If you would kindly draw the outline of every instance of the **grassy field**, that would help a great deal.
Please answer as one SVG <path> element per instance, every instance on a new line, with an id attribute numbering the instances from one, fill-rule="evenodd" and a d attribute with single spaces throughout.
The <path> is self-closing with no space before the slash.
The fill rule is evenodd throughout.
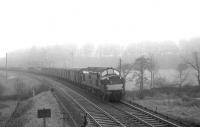
<path id="1" fill-rule="evenodd" d="M 146 90 L 143 93 L 145 98 L 141 99 L 140 99 L 136 96 L 138 96 L 138 92 L 136 91 L 127 91 L 126 98 L 128 101 L 132 101 L 137 103 L 154 111 L 156 111 L 176 119 L 178 119 L 194 125 L 200 125 L 200 99 L 195 99 L 200 97 L 200 88 L 196 86 L 189 86 L 191 87 L 186 87 L 182 89 L 182 93 L 180 95 L 179 90 L 179 89 L 171 87 L 155 89 L 151 90 Z"/>
<path id="2" fill-rule="evenodd" d="M 184 102 L 179 99 L 169 99 L 171 100 L 165 99 L 156 99 L 150 98 L 152 99 L 137 100 L 133 101 L 144 106 L 155 111 L 159 112 L 176 119 L 182 119 L 182 120 L 192 124 L 196 124 L 200 125 L 200 107 L 200 102 Z M 193 104 L 195 103 L 199 103 L 199 104 Z"/>

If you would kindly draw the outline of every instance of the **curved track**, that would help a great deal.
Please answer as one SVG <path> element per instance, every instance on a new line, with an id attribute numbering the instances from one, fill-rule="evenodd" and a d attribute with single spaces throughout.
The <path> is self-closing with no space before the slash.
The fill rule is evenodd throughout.
<path id="1" fill-rule="evenodd" d="M 61 96 L 63 102 L 64 100 L 63 96 L 64 97 L 70 97 L 82 110 L 86 113 L 90 120 L 90 123 L 88 123 L 92 126 L 107 127 L 125 127 L 122 123 L 117 120 L 106 112 L 104 111 L 99 107 L 84 97 L 72 90 L 68 88 L 63 89 L 56 87 L 56 92 L 59 97 Z"/>
<path id="2" fill-rule="evenodd" d="M 121 101 L 122 102 L 113 104 L 111 103 L 103 103 L 97 100 L 92 102 L 78 93 L 71 89 L 66 86 L 65 87 L 61 87 L 54 85 L 57 92 L 56 93 L 59 98 L 62 102 L 67 101 L 64 99 L 69 98 L 71 98 L 87 115 L 90 120 L 89 124 L 91 125 L 89 126 L 111 127 L 181 127 L 182 125 L 171 122 L 148 111 L 136 105 L 129 104 L 125 102 Z"/>

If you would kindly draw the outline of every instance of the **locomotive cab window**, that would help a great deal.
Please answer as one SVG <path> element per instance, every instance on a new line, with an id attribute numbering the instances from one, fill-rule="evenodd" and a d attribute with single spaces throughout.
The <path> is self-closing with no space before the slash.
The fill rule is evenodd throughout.
<path id="1" fill-rule="evenodd" d="M 119 71 L 115 70 L 114 69 L 114 74 L 119 75 Z"/>
<path id="2" fill-rule="evenodd" d="M 104 76 L 108 73 L 107 72 L 106 70 L 104 71 L 103 71 L 101 75 Z"/>
<path id="3" fill-rule="evenodd" d="M 107 71 L 109 75 L 113 74 L 114 72 L 114 70 L 112 69 L 108 69 Z"/>
<path id="4" fill-rule="evenodd" d="M 101 75 L 104 76 L 108 74 L 109 75 L 119 75 L 119 72 L 116 70 L 112 69 L 108 69 L 104 71 L 103 71 Z"/>

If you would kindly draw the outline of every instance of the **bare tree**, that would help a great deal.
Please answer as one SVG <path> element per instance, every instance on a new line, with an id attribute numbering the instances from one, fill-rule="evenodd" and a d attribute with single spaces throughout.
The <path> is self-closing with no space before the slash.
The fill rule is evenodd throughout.
<path id="1" fill-rule="evenodd" d="M 128 63 L 125 63 L 121 65 L 121 73 L 124 79 L 126 80 L 126 78 L 128 75 L 128 73 L 129 75 L 132 69 L 133 69 L 133 65 Z M 119 68 L 119 67 L 118 66 L 118 68 Z"/>
<path id="2" fill-rule="evenodd" d="M 138 58 L 137 58 L 134 63 L 134 68 L 139 74 L 138 73 L 139 77 L 138 77 L 140 80 L 140 97 L 142 98 L 143 97 L 142 90 L 143 92 L 144 78 L 144 73 L 145 71 L 148 67 L 148 59 L 143 56 L 142 56 Z"/>
<path id="3" fill-rule="evenodd" d="M 128 63 L 125 63 L 121 65 L 121 60 L 120 58 L 120 63 L 118 67 L 117 67 L 120 71 L 121 76 L 124 78 L 124 84 L 123 91 L 125 94 L 125 87 L 128 74 L 130 74 L 131 70 L 133 69 L 133 65 Z"/>
<path id="4" fill-rule="evenodd" d="M 188 73 L 184 72 L 186 71 L 188 67 L 187 64 L 181 63 L 179 64 L 178 65 L 176 69 L 178 73 L 179 82 L 179 86 L 180 90 L 181 90 L 183 82 L 187 79 Z"/>
<path id="5" fill-rule="evenodd" d="M 150 73 L 151 77 L 151 81 L 150 88 L 153 88 L 154 86 L 154 80 L 155 74 L 157 70 L 158 67 L 154 57 L 153 54 L 150 54 L 150 57 L 148 59 L 148 68 L 147 68 Z"/>
<path id="6" fill-rule="evenodd" d="M 185 60 L 188 65 L 190 65 L 190 67 L 192 67 L 196 72 L 196 76 L 199 87 L 200 85 L 200 67 L 199 54 L 198 52 L 194 52 L 193 55 L 192 60 Z"/>

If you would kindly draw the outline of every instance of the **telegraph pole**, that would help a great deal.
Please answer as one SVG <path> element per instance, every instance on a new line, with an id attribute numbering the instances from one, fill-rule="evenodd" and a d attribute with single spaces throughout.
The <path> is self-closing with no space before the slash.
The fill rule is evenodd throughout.
<path id="1" fill-rule="evenodd" d="M 122 69 L 121 65 L 122 67 L 122 63 L 121 56 L 119 60 L 119 65 L 120 77 L 122 76 L 121 73 Z M 123 93 L 125 96 L 125 80 L 124 78 L 123 89 Z"/>
<path id="2" fill-rule="evenodd" d="M 7 70 L 7 51 L 6 53 L 6 83 L 8 79 Z"/>
<path id="3" fill-rule="evenodd" d="M 72 50 L 71 55 L 71 68 L 73 68 L 74 60 L 74 52 Z"/>
<path id="4" fill-rule="evenodd" d="M 120 75 L 121 77 L 121 58 L 120 56 L 119 63 L 119 67 Z"/>

